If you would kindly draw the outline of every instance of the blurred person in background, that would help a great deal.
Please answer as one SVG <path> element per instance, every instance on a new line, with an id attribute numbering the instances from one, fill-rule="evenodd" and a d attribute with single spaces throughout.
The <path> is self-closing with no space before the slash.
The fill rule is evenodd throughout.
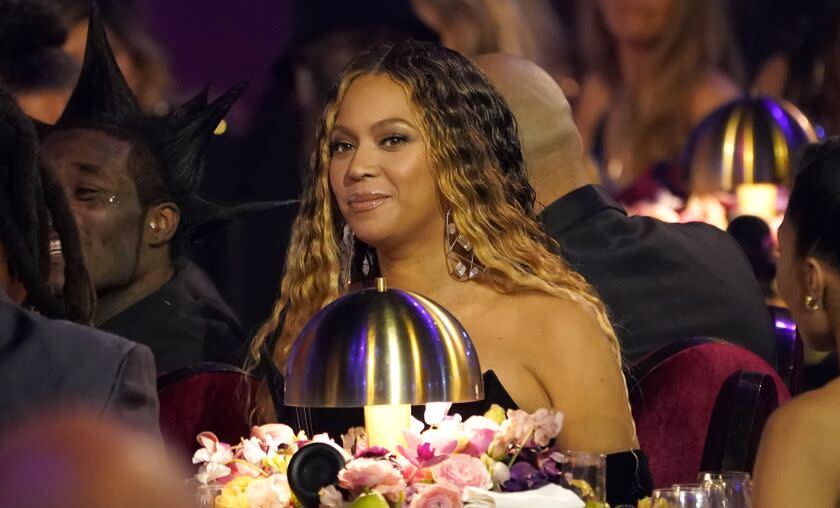
<path id="1" fill-rule="evenodd" d="M 142 27 L 143 21 L 135 3 L 130 0 L 100 0 L 97 4 L 101 10 L 117 62 L 143 110 L 160 114 L 166 113 L 169 106 L 167 100 L 171 90 L 172 80 L 160 50 Z M 50 17 L 59 21 L 64 35 L 55 51 L 74 71 L 57 82 L 28 91 L 19 97 L 20 105 L 28 115 L 43 123 L 52 124 L 59 118 L 70 96 L 83 60 L 88 27 L 88 18 L 91 2 L 87 0 L 23 0 L 14 3 L 47 12 Z"/>
<path id="2" fill-rule="evenodd" d="M 764 63 L 756 76 L 753 86 L 755 93 L 788 100 L 802 110 L 809 119 L 829 135 L 840 134 L 840 3 L 833 0 L 808 0 L 794 4 L 782 3 L 779 29 L 773 32 L 774 51 Z"/>
<path id="3" fill-rule="evenodd" d="M 743 215 L 735 218 L 728 224 L 727 231 L 737 242 L 746 256 L 759 283 L 766 302 L 773 305 L 784 306 L 783 302 L 779 300 L 775 290 L 774 283 L 776 272 L 776 261 L 774 257 L 775 245 L 774 239 L 769 226 L 761 218 L 747 215 Z"/>
<path id="4" fill-rule="evenodd" d="M 195 507 L 185 480 L 189 473 L 178 468 L 164 453 L 160 441 L 122 427 L 115 422 L 100 420 L 84 413 L 49 412 L 41 414 L 10 432 L 0 440 L 0 487 L 4 506 L 18 508 L 186 508 Z"/>
<path id="5" fill-rule="evenodd" d="M 802 156 L 784 220 L 779 230 L 778 286 L 780 295 L 786 302 L 805 344 L 815 350 L 836 352 L 840 346 L 840 237 L 837 233 L 837 225 L 840 220 L 840 138 L 834 137 L 808 147 Z M 773 414 L 764 429 L 754 469 L 753 505 L 765 508 L 801 506 L 814 507 L 836 507 L 840 502 L 840 443 L 836 436 L 837 421 L 840 417 L 840 380 L 833 380 L 821 388 L 796 397 Z"/>
<path id="6" fill-rule="evenodd" d="M 45 1 L 31 0 L 1 0 L 0 8 L 0 84 L 13 93 L 22 109 L 31 117 L 44 122 L 55 121 L 62 110 L 78 74 L 78 64 L 61 49 L 67 38 L 67 32 L 56 9 Z"/>
<path id="7" fill-rule="evenodd" d="M 688 137 L 689 131 L 710 112 L 740 93 L 736 84 L 740 67 L 724 10 L 719 1 L 667 0 L 594 0 L 580 3 L 580 46 L 585 53 L 584 62 L 588 65 L 575 115 L 586 148 L 598 165 L 603 183 L 620 203 L 626 204 L 655 199 L 659 190 L 665 188 L 676 194 L 684 194 L 674 163 Z"/>
<path id="8" fill-rule="evenodd" d="M 579 89 L 577 82 L 572 78 L 565 31 L 551 0 L 411 0 L 414 11 L 424 23 L 437 33 L 442 44 L 468 57 L 497 52 L 520 56 L 535 62 L 547 71 L 560 84 L 567 96 L 575 97 Z"/>

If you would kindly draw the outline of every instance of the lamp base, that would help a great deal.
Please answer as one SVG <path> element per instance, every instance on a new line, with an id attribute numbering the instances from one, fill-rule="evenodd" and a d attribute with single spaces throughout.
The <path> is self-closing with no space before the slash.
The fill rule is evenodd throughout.
<path id="1" fill-rule="evenodd" d="M 410 429 L 411 418 L 411 405 L 378 405 L 364 407 L 365 423 L 369 446 L 381 446 L 391 451 L 395 451 L 398 445 L 405 446 L 406 442 L 402 431 Z"/>

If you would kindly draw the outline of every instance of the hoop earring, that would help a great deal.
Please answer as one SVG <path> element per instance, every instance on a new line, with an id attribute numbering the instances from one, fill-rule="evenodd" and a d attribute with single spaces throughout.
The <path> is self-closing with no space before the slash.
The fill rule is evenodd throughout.
<path id="1" fill-rule="evenodd" d="M 445 230 L 446 254 L 450 268 L 450 274 L 458 281 L 467 281 L 473 279 L 482 273 L 486 268 L 476 260 L 472 246 L 468 240 L 459 233 L 451 217 L 451 208 L 446 211 L 445 224 Z"/>
<path id="2" fill-rule="evenodd" d="M 804 300 L 804 305 L 805 309 L 812 312 L 819 310 L 820 306 L 819 301 L 815 298 L 811 296 L 806 296 Z"/>

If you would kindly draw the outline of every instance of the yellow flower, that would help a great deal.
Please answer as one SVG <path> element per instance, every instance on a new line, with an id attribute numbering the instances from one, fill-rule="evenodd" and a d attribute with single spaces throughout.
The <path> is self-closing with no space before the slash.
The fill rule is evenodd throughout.
<path id="1" fill-rule="evenodd" d="M 235 478 L 225 485 L 221 493 L 215 500 L 215 508 L 249 508 L 249 502 L 245 493 L 248 486 L 255 478 L 245 475 Z"/>
<path id="2" fill-rule="evenodd" d="M 506 413 L 504 409 L 500 406 L 496 404 L 492 404 L 490 408 L 483 416 L 500 425 L 506 418 Z"/>

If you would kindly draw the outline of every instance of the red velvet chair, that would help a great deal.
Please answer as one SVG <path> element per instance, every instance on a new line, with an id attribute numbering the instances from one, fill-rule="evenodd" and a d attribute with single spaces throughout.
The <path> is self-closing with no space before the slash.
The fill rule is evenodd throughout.
<path id="1" fill-rule="evenodd" d="M 240 437 L 245 437 L 250 433 L 248 402 L 256 396 L 259 381 L 238 368 L 228 365 L 216 363 L 202 363 L 165 374 L 158 378 L 158 394 L 160 402 L 160 427 L 165 443 L 177 454 L 189 459 L 197 448 L 196 435 L 203 431 L 213 431 L 222 442 L 238 443 Z"/>
<path id="2" fill-rule="evenodd" d="M 676 483 L 694 482 L 699 472 L 712 412 L 719 393 L 727 378 L 738 371 L 757 372 L 769 376 L 776 385 L 779 405 L 790 398 L 787 388 L 775 370 L 757 355 L 739 346 L 711 339 L 698 338 L 671 344 L 642 358 L 628 369 L 627 375 L 631 405 L 641 447 L 648 456 L 652 474 L 656 487 L 666 487 Z"/>
<path id="3" fill-rule="evenodd" d="M 804 385 L 804 348 L 802 340 L 798 333 L 796 325 L 788 309 L 775 306 L 769 306 L 770 313 L 773 319 L 777 348 L 777 370 L 793 396 L 801 392 Z"/>

